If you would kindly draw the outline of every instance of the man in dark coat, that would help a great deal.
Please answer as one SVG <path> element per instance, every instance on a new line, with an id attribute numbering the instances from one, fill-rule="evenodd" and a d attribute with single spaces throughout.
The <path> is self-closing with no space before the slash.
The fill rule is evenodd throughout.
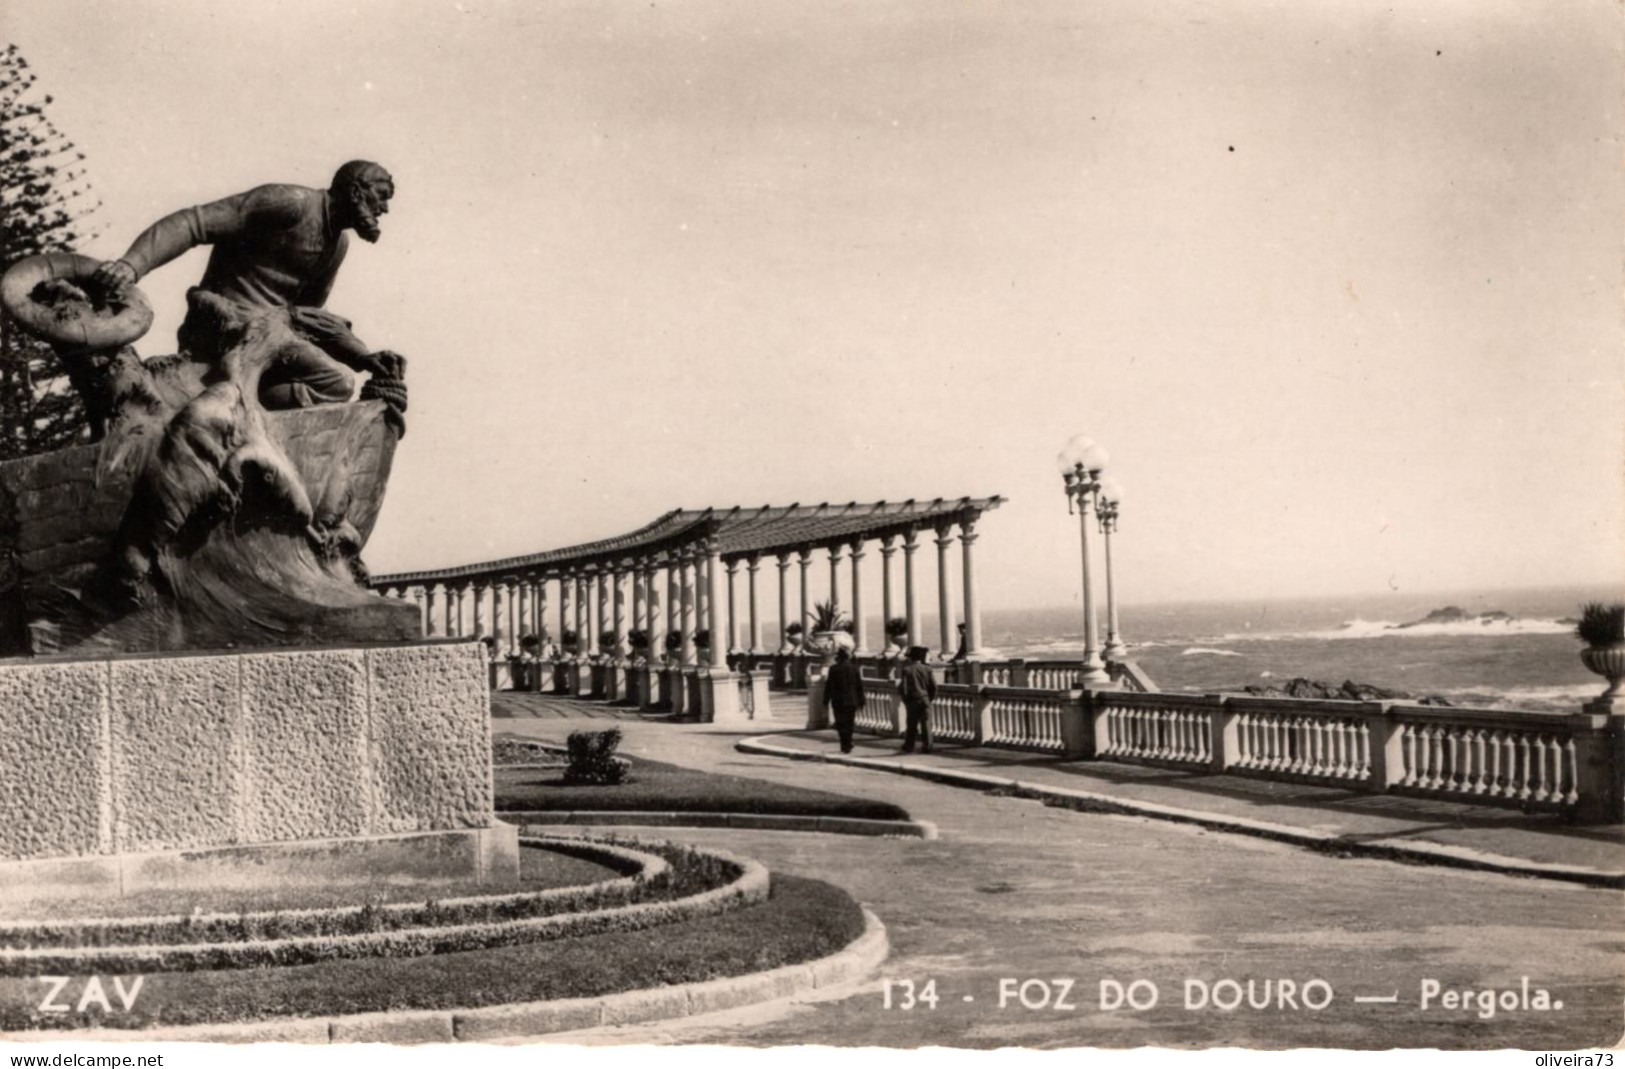
<path id="1" fill-rule="evenodd" d="M 823 698 L 825 706 L 832 710 L 842 753 L 850 753 L 853 747 L 853 732 L 857 710 L 864 705 L 865 695 L 862 677 L 857 665 L 852 661 L 850 651 L 843 646 L 836 649 L 836 659 L 825 678 Z"/>
<path id="2" fill-rule="evenodd" d="M 911 646 L 908 651 L 908 660 L 901 669 L 899 680 L 900 695 L 906 711 L 906 730 L 902 753 L 912 753 L 915 749 L 917 732 L 922 738 L 922 753 L 930 753 L 932 749 L 932 736 L 929 713 L 937 691 L 934 675 L 924 662 L 928 651 L 922 646 Z"/>

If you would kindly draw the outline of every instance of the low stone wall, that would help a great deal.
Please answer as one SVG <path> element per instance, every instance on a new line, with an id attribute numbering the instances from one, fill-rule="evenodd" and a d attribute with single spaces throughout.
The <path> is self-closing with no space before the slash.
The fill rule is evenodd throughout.
<path id="1" fill-rule="evenodd" d="M 494 825 L 487 670 L 482 645 L 469 641 L 382 647 L 0 663 L 0 861 L 122 855 L 252 844 L 485 828 Z"/>

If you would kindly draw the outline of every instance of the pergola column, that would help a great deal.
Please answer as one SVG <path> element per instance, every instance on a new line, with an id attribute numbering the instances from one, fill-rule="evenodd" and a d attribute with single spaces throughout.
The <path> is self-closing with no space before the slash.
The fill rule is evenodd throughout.
<path id="1" fill-rule="evenodd" d="M 708 558 L 701 552 L 696 550 L 693 559 L 694 574 L 693 578 L 695 602 L 696 606 L 695 629 L 709 628 L 705 621 L 709 619 L 710 603 L 709 593 L 710 586 L 706 572 L 709 564 Z M 720 638 L 713 633 L 712 639 Z"/>
<path id="2" fill-rule="evenodd" d="M 828 547 L 828 552 L 830 572 L 830 604 L 832 613 L 838 616 L 841 602 L 840 595 L 839 568 L 842 558 L 842 547 L 839 543 Z"/>
<path id="3" fill-rule="evenodd" d="M 535 592 L 533 601 L 534 619 L 533 631 L 540 640 L 546 631 L 546 618 L 548 591 L 548 578 L 544 575 L 537 578 L 535 585 Z"/>
<path id="4" fill-rule="evenodd" d="M 892 577 L 892 560 L 896 552 L 895 536 L 887 535 L 880 540 L 882 563 L 882 603 L 883 635 L 889 645 L 889 632 L 886 630 L 894 616 L 894 607 Z"/>
<path id="5" fill-rule="evenodd" d="M 599 640 L 602 633 L 607 627 L 609 622 L 608 605 L 608 587 L 609 575 L 603 566 L 599 566 L 592 575 L 591 620 L 593 649 L 599 649 Z"/>
<path id="6" fill-rule="evenodd" d="M 507 608 L 506 585 L 501 579 L 491 582 L 492 620 L 491 625 L 492 649 L 493 655 L 502 652 L 504 645 L 505 612 Z"/>
<path id="7" fill-rule="evenodd" d="M 791 648 L 788 639 L 788 627 L 791 621 L 789 617 L 788 582 L 788 573 L 791 563 L 788 554 L 781 553 L 776 556 L 776 565 L 778 572 L 778 619 L 780 626 L 780 640 L 778 648 L 779 652 L 787 652 Z"/>
<path id="8" fill-rule="evenodd" d="M 645 607 L 645 627 L 648 637 L 648 660 L 652 663 L 656 661 L 663 650 L 665 628 L 657 569 L 654 559 L 650 557 L 644 561 L 646 606 Z"/>
<path id="9" fill-rule="evenodd" d="M 444 634 L 448 637 L 457 637 L 459 631 L 456 618 L 459 604 L 459 595 L 457 589 L 449 583 L 444 586 L 445 601 L 443 608 L 443 614 Z"/>
<path id="10" fill-rule="evenodd" d="M 954 627 L 952 593 L 949 578 L 949 552 L 953 542 L 950 525 L 936 527 L 937 536 L 935 540 L 938 550 L 937 558 L 939 607 L 939 629 L 943 659 L 952 656 Z"/>
<path id="11" fill-rule="evenodd" d="M 558 624 L 559 630 L 558 640 L 562 649 L 566 632 L 573 629 L 573 614 L 575 574 L 573 570 L 560 574 L 559 585 Z"/>
<path id="12" fill-rule="evenodd" d="M 583 571 L 576 576 L 575 584 L 574 627 L 578 637 L 578 650 L 584 655 L 590 653 L 593 647 L 593 641 L 590 635 L 591 624 L 589 614 L 589 589 L 587 573 Z"/>
<path id="13" fill-rule="evenodd" d="M 979 536 L 975 530 L 975 517 L 961 521 L 960 527 L 960 540 L 962 548 L 962 594 L 966 633 L 965 645 L 968 657 L 978 658 L 982 647 L 982 638 L 976 575 L 974 566 L 973 547 Z"/>
<path id="14" fill-rule="evenodd" d="M 714 537 L 707 540 L 705 547 L 705 582 L 706 626 L 710 633 L 709 654 L 709 666 L 714 670 L 726 668 L 730 640 L 725 640 L 720 570 L 722 565 L 719 540 Z M 729 606 L 729 625 L 731 635 L 731 606 Z"/>
<path id="15" fill-rule="evenodd" d="M 425 620 L 425 636 L 431 638 L 437 636 L 437 628 L 435 619 L 436 599 L 436 585 L 431 583 L 424 586 Z"/>
<path id="16" fill-rule="evenodd" d="M 681 643 L 679 658 L 681 665 L 689 666 L 695 663 L 695 649 L 694 638 L 696 611 L 694 582 L 696 565 L 691 552 L 686 550 L 680 555 Z"/>
<path id="17" fill-rule="evenodd" d="M 521 576 L 516 582 L 515 588 L 514 605 L 515 623 L 512 629 L 513 633 L 512 646 L 517 649 L 521 638 L 531 630 L 532 607 L 533 603 L 531 585 L 527 578 Z"/>
<path id="18" fill-rule="evenodd" d="M 865 555 L 861 538 L 857 538 L 851 544 L 851 577 L 852 605 L 851 614 L 854 626 L 853 634 L 856 653 L 867 652 L 867 628 L 864 610 L 861 574 L 861 563 Z"/>
<path id="19" fill-rule="evenodd" d="M 739 561 L 735 559 L 725 562 L 727 580 L 726 603 L 726 612 L 727 652 L 732 654 L 738 647 L 738 617 L 736 609 L 736 575 Z"/>
<path id="20" fill-rule="evenodd" d="M 680 555 L 674 552 L 669 555 L 666 568 L 668 601 L 667 608 L 668 634 L 677 634 L 681 643 L 685 623 L 682 616 L 682 565 Z M 680 648 L 674 655 L 675 663 L 682 664 Z M 662 646 L 662 654 L 666 650 Z"/>
<path id="21" fill-rule="evenodd" d="M 907 634 L 909 646 L 919 645 L 920 635 L 914 564 L 914 556 L 918 548 L 918 529 L 911 528 L 905 533 L 902 545 L 903 553 L 903 571 L 905 594 L 905 615 L 908 623 Z"/>
<path id="22" fill-rule="evenodd" d="M 618 570 L 611 573 L 611 580 L 613 591 L 613 626 L 616 636 L 616 645 L 614 651 L 617 655 L 622 655 L 628 648 L 626 636 L 628 628 L 625 584 L 626 574 Z"/>
<path id="23" fill-rule="evenodd" d="M 758 554 L 752 554 L 747 560 L 748 612 L 748 652 L 756 656 L 762 653 L 760 618 L 759 614 L 757 576 L 761 559 Z"/>
<path id="24" fill-rule="evenodd" d="M 641 561 L 633 561 L 631 573 L 631 617 L 627 643 L 629 651 L 631 645 L 629 636 L 632 631 L 642 631 L 646 639 L 649 631 L 647 612 L 648 602 L 646 577 L 646 571 Z"/>
<path id="25" fill-rule="evenodd" d="M 486 580 L 476 580 L 473 585 L 473 636 L 476 640 L 485 638 L 484 619 L 484 595 L 487 585 Z"/>
<path id="26" fill-rule="evenodd" d="M 800 589 L 800 614 L 799 618 L 803 628 L 804 641 L 807 636 L 807 632 L 809 616 L 809 570 L 812 554 L 812 547 L 803 547 L 798 554 Z"/>

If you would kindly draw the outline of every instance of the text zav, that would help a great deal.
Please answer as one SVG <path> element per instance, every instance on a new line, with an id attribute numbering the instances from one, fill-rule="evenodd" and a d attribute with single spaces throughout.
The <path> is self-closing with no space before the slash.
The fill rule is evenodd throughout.
<path id="1" fill-rule="evenodd" d="M 114 1005 L 108 998 L 107 989 L 99 976 L 89 976 L 78 989 L 77 1004 L 72 1003 L 73 986 L 79 977 L 37 977 L 36 981 L 46 985 L 47 991 L 38 1008 L 40 1013 L 55 1014 L 77 1012 L 84 1013 L 88 1008 L 99 1007 L 105 1013 L 115 1012 Z M 126 978 L 121 976 L 110 977 L 111 987 L 121 1007 L 118 1012 L 128 1012 L 134 1007 L 146 977 L 137 975 L 126 985 Z"/>

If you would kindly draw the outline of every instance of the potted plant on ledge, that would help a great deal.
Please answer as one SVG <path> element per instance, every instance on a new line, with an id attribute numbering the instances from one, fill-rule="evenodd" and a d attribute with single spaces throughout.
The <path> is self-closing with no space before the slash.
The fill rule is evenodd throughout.
<path id="1" fill-rule="evenodd" d="M 851 634 L 852 624 L 847 616 L 839 610 L 833 602 L 820 602 L 815 604 L 812 622 L 812 636 L 807 643 L 808 650 L 830 658 L 839 645 L 851 649 L 855 646 Z"/>
<path id="2" fill-rule="evenodd" d="M 908 643 L 908 637 L 909 625 L 906 617 L 898 616 L 886 620 L 885 631 L 888 645 L 896 646 L 899 650 L 905 649 Z"/>
<path id="3" fill-rule="evenodd" d="M 1606 604 L 1593 602 L 1584 605 L 1575 632 L 1588 646 L 1580 652 L 1582 661 L 1589 670 L 1606 678 L 1610 686 L 1596 700 L 1612 703 L 1625 677 L 1625 603 Z"/>

